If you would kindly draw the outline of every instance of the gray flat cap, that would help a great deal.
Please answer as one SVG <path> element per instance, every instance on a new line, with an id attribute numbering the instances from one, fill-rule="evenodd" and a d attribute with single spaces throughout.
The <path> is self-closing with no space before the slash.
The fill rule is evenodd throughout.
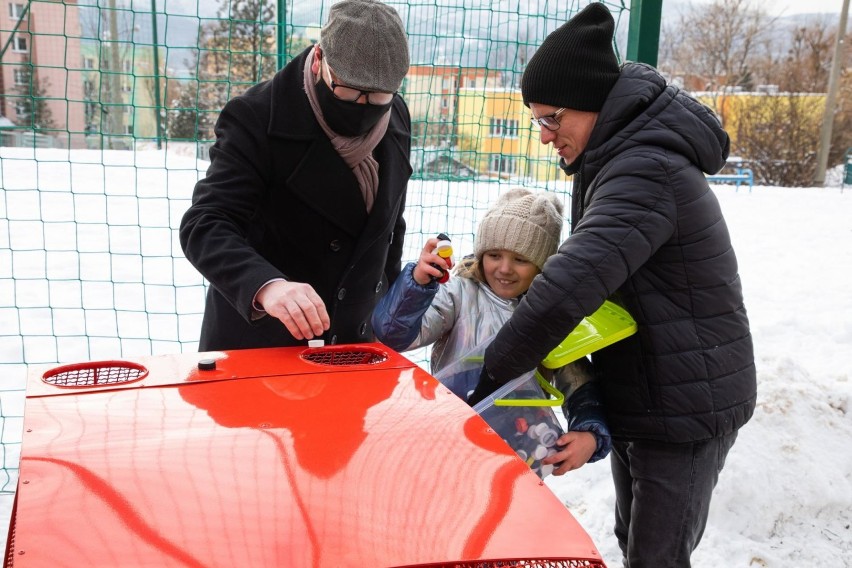
<path id="1" fill-rule="evenodd" d="M 409 69 L 410 62 L 407 36 L 400 17 L 394 8 L 375 0 L 343 0 L 332 5 L 326 25 L 322 28 L 319 42 L 329 65 L 343 84 L 371 91 L 394 92 L 398 90 Z"/>

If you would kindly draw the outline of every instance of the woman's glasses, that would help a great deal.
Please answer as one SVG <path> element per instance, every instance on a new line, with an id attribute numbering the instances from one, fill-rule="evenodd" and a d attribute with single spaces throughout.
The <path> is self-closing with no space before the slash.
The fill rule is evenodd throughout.
<path id="1" fill-rule="evenodd" d="M 536 124 L 540 127 L 554 132 L 560 128 L 560 123 L 557 117 L 567 109 L 563 107 L 558 109 L 554 113 L 537 118 L 532 116 L 530 119 L 533 124 Z"/>

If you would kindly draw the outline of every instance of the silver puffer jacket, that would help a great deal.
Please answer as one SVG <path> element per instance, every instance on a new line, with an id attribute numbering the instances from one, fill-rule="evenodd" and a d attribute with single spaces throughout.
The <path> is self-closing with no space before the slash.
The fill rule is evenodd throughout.
<path id="1" fill-rule="evenodd" d="M 372 321 L 375 334 L 381 342 L 398 351 L 406 351 L 433 344 L 431 359 L 431 370 L 434 375 L 448 365 L 457 361 L 484 341 L 493 337 L 510 317 L 518 304 L 518 299 L 505 300 L 496 295 L 487 285 L 482 284 L 462 265 L 444 285 L 433 282 L 421 287 L 413 278 L 414 262 L 404 268 L 398 280 L 374 311 Z"/>

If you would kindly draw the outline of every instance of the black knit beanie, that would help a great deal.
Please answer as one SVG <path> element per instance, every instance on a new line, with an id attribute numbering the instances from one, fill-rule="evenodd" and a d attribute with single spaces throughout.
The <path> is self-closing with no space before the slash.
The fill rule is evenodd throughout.
<path id="1" fill-rule="evenodd" d="M 522 77 L 521 87 L 524 104 L 528 107 L 532 103 L 592 112 L 599 112 L 618 77 L 620 68 L 613 47 L 614 21 L 608 9 L 599 1 L 590 4 L 572 18 L 549 35 L 530 59 Z"/>

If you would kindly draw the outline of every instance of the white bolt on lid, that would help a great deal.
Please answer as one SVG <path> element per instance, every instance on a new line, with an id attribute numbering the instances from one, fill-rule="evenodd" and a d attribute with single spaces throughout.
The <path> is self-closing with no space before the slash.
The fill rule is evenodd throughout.
<path id="1" fill-rule="evenodd" d="M 308 341 L 308 347 L 313 348 L 319 348 L 324 347 L 324 340 L 322 339 L 314 339 Z"/>

